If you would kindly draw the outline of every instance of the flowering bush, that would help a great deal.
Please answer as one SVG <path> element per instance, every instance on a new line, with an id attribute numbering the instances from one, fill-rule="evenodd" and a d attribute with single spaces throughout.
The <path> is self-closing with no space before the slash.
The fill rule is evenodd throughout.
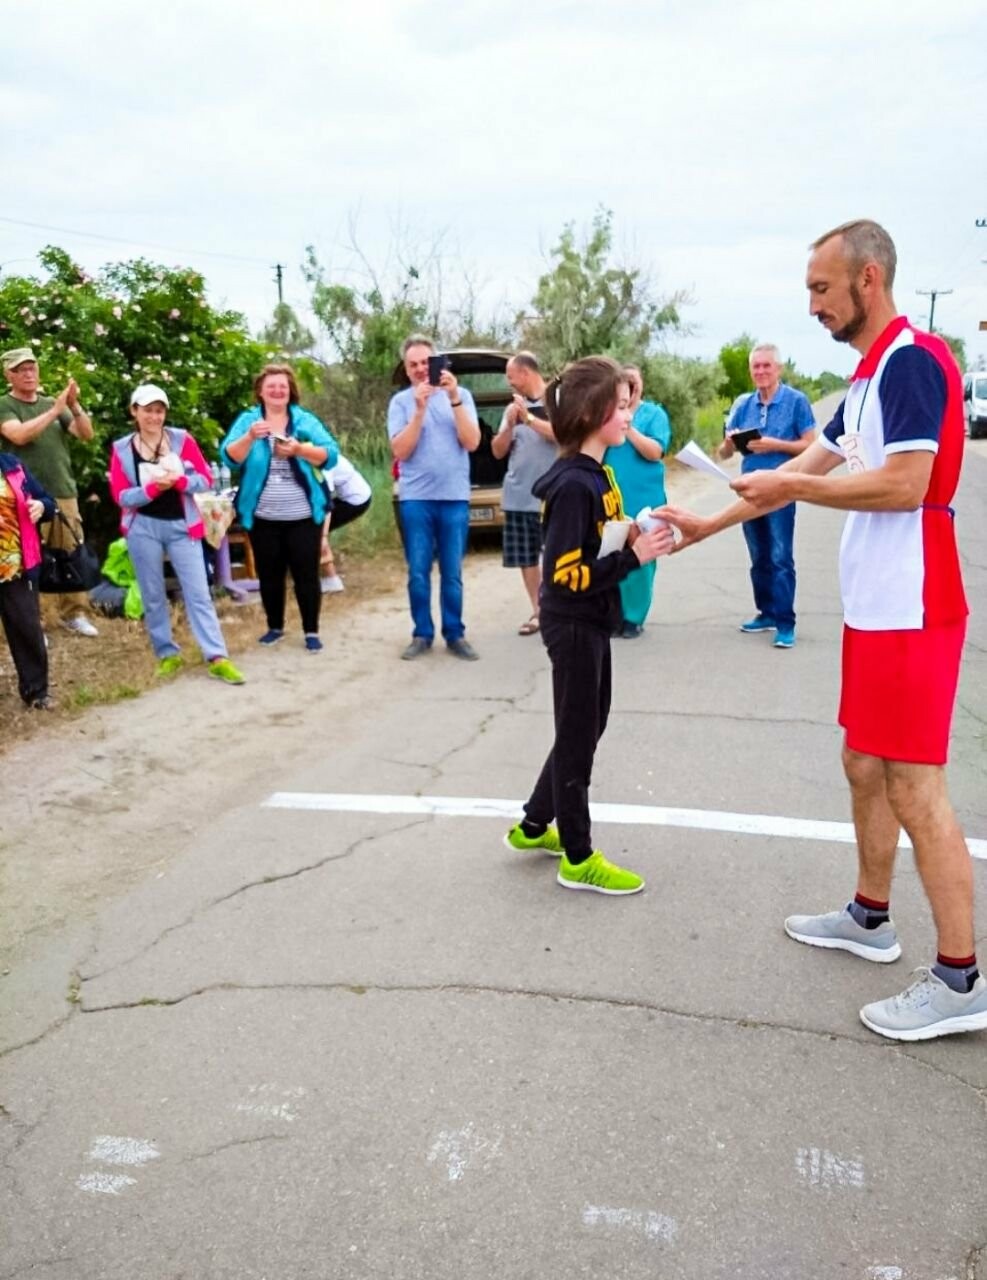
<path id="1" fill-rule="evenodd" d="M 140 382 L 154 382 L 165 389 L 170 400 L 169 422 L 192 431 L 208 457 L 215 456 L 216 445 L 237 413 L 252 402 L 252 378 L 277 353 L 250 336 L 244 317 L 233 311 L 215 311 L 206 300 L 204 277 L 189 268 L 168 268 L 140 259 L 106 266 L 95 278 L 83 271 L 63 250 L 51 246 L 38 255 L 47 278 L 11 276 L 0 281 L 0 351 L 25 345 L 37 353 L 45 394 L 57 394 L 71 375 L 79 384 L 81 401 L 90 414 L 96 432 L 93 444 L 73 446 L 76 479 L 84 496 L 105 497 L 109 442 L 129 427 L 129 394 Z M 312 381 L 312 370 L 301 360 L 297 368 L 303 384 Z"/>

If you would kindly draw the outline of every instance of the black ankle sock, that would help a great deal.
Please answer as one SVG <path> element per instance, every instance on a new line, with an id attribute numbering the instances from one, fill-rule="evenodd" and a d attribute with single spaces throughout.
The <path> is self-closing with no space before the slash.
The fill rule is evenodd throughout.
<path id="1" fill-rule="evenodd" d="M 931 971 L 952 989 L 958 992 L 967 993 L 971 991 L 979 976 L 979 971 L 975 954 L 964 958 L 947 957 L 938 952 L 936 962 Z"/>
<path id="2" fill-rule="evenodd" d="M 526 818 L 519 824 L 524 835 L 530 839 L 535 839 L 545 834 L 547 830 L 547 824 L 538 824 Z"/>
<path id="3" fill-rule="evenodd" d="M 852 903 L 848 904 L 848 910 L 858 925 L 868 930 L 877 928 L 881 924 L 889 921 L 889 903 L 874 900 L 857 893 Z"/>

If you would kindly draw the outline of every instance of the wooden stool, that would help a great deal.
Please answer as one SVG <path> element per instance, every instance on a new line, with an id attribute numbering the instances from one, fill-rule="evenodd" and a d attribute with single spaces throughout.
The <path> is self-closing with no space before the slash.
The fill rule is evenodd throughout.
<path id="1" fill-rule="evenodd" d="M 234 579 L 241 577 L 252 580 L 257 578 L 255 562 L 249 537 L 245 530 L 235 527 L 228 530 L 227 539 L 230 548 L 237 546 L 243 549 L 243 559 L 242 563 L 231 560 L 231 574 Z"/>

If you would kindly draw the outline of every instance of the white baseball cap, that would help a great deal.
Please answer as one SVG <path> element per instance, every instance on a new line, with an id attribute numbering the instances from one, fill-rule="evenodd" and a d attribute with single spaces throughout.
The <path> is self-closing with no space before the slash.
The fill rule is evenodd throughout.
<path id="1" fill-rule="evenodd" d="M 171 407 L 166 391 L 154 384 L 142 384 L 134 389 L 130 399 L 130 405 L 143 407 L 156 402 L 162 403 L 167 407 Z"/>

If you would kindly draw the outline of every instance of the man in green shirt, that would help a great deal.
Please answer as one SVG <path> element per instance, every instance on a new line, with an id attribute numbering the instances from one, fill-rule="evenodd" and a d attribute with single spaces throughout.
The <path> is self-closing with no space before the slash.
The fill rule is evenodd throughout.
<path id="1" fill-rule="evenodd" d="M 39 371 L 34 351 L 25 347 L 4 352 L 0 360 L 9 388 L 8 394 L 0 397 L 0 440 L 19 456 L 43 486 L 55 499 L 59 509 L 80 539 L 84 536 L 67 439 L 69 433 L 83 441 L 91 441 L 94 435 L 91 420 L 79 403 L 78 387 L 73 378 L 55 398 L 39 394 Z M 67 629 L 81 635 L 96 636 L 97 630 L 87 615 L 88 603 L 86 593 L 67 593 L 56 596 L 59 622 Z M 65 526 L 56 520 L 54 526 L 42 525 L 41 534 L 53 546 L 71 548 L 74 544 Z"/>

